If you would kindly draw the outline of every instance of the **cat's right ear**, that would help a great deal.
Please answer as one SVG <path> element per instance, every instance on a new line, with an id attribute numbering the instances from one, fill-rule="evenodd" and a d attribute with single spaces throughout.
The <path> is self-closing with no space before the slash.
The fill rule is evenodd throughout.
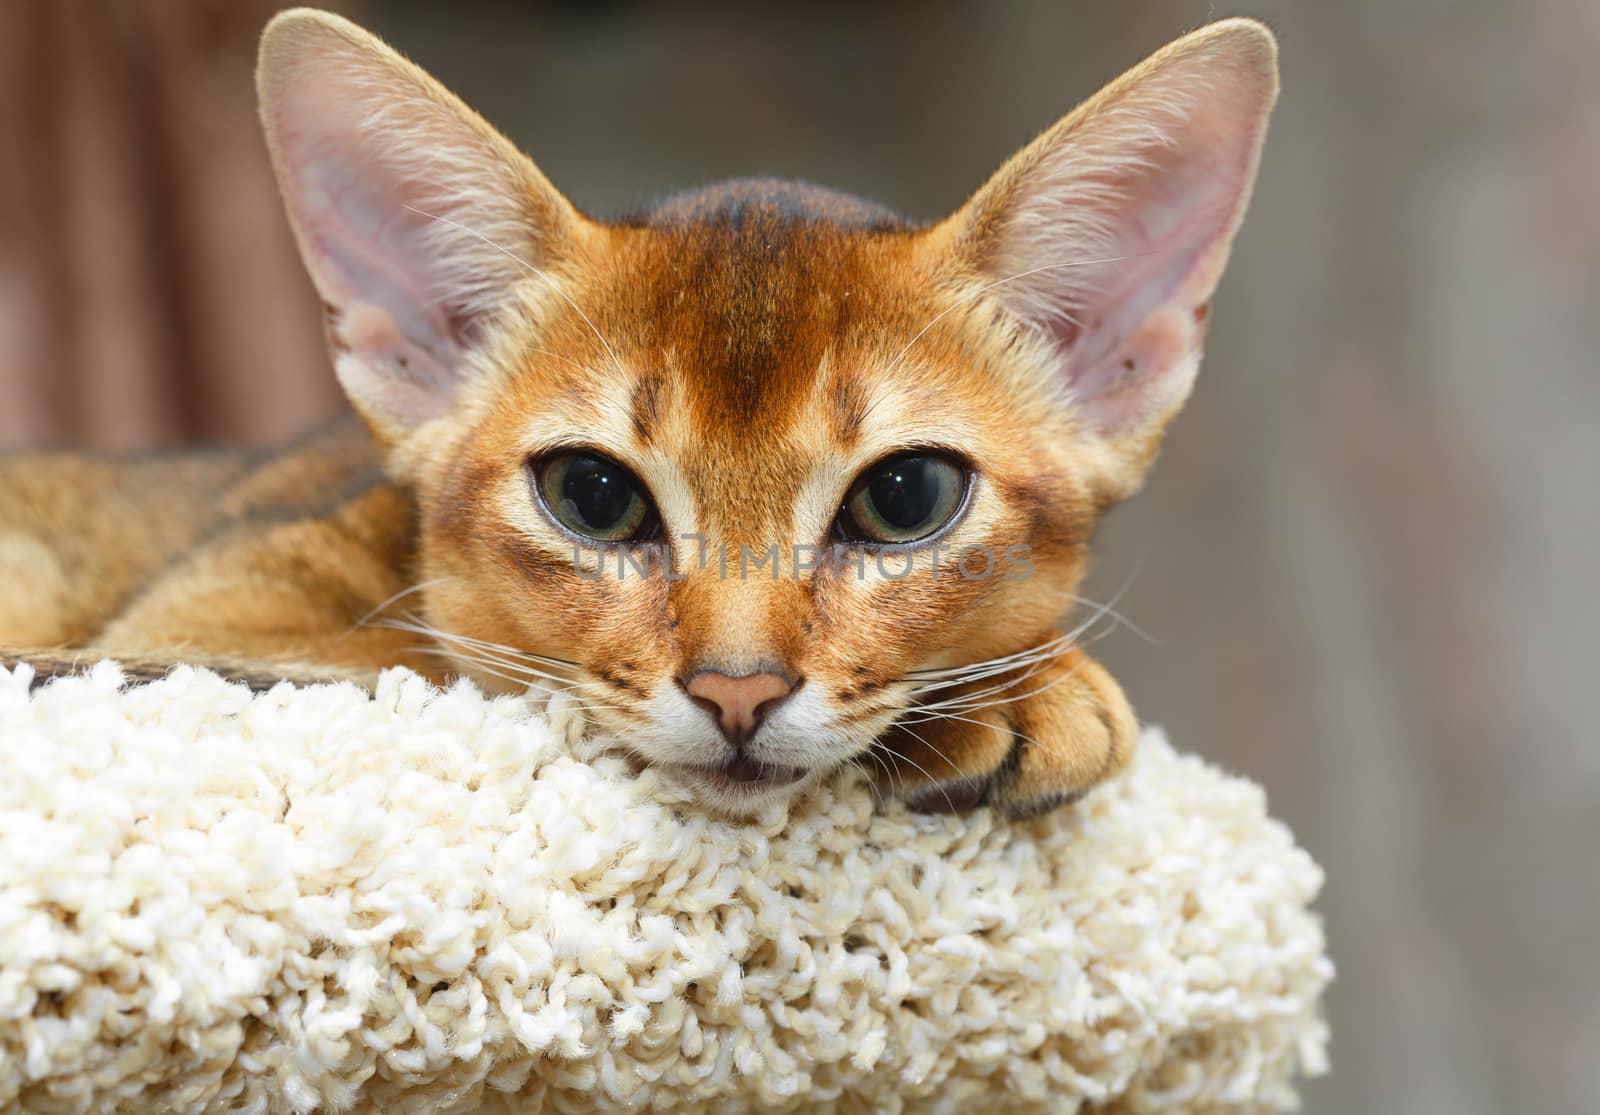
<path id="1" fill-rule="evenodd" d="M 1008 161 L 941 230 L 969 290 L 1002 311 L 998 319 L 1017 326 L 1009 334 L 1077 421 L 1086 480 L 1105 504 L 1124 498 L 1139 486 L 1168 423 L 1189 394 L 1197 369 L 1211 300 L 1248 202 L 1278 85 L 1275 40 L 1263 23 L 1226 18 L 1172 43 L 1115 81 Z"/>
<path id="2" fill-rule="evenodd" d="M 430 76 L 359 27 L 328 13 L 300 9 L 282 13 L 269 24 L 261 41 L 257 85 L 267 142 L 301 254 L 328 312 L 337 378 L 381 439 L 392 442 L 448 411 L 465 384 L 486 372 L 487 324 L 509 304 L 508 291 L 561 257 L 585 221 L 527 158 Z"/>

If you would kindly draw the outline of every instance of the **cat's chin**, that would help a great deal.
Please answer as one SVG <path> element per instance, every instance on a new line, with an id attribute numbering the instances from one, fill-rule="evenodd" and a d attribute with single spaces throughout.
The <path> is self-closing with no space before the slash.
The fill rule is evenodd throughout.
<path id="1" fill-rule="evenodd" d="M 771 802 L 789 797 L 811 781 L 817 772 L 810 768 L 760 763 L 743 756 L 738 756 L 717 766 L 673 765 L 672 772 L 693 790 L 700 800 L 713 807 L 734 814 L 748 814 Z"/>

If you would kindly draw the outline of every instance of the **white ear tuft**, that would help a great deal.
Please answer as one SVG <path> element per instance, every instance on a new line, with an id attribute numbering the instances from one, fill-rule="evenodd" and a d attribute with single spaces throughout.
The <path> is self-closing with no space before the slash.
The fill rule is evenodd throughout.
<path id="1" fill-rule="evenodd" d="M 577 215 L 524 156 L 429 76 L 360 28 L 334 15 L 302 9 L 278 15 L 263 34 L 257 79 L 262 117 L 273 162 L 306 266 L 327 307 L 340 380 L 358 408 L 379 428 L 397 434 L 443 414 L 454 398 L 487 322 L 505 305 L 507 290 L 559 253 Z"/>
<path id="2" fill-rule="evenodd" d="M 961 263 L 992 288 L 992 296 L 1045 343 L 1053 370 L 1089 436 L 1100 437 L 1140 476 L 1166 423 L 1186 399 L 1196 370 L 1208 306 L 1247 203 L 1277 85 L 1275 42 L 1267 28 L 1253 20 L 1229 19 L 1210 25 L 1170 45 L 1114 82 L 1019 153 L 952 219 Z M 1130 490 L 1140 477 L 1131 475 L 1109 485 Z"/>

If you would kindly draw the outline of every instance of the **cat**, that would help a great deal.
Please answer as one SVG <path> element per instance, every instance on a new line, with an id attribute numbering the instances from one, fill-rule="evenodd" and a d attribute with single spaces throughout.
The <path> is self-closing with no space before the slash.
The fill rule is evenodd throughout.
<path id="1" fill-rule="evenodd" d="M 194 660 L 265 685 L 278 678 L 371 677 L 402 664 L 442 683 L 462 673 L 490 690 L 561 689 L 605 732 L 725 813 L 748 814 L 855 762 L 917 807 L 1035 815 L 1074 800 L 1128 762 L 1138 725 L 1121 687 L 1062 627 L 1100 514 L 1138 489 L 1195 378 L 1211 300 L 1250 195 L 1277 83 L 1275 39 L 1260 22 L 1227 18 L 1177 39 L 1026 145 L 948 219 L 921 226 L 855 197 L 781 180 L 734 181 L 685 194 L 610 223 L 584 216 L 518 150 L 417 66 L 343 18 L 303 9 L 277 15 L 263 34 L 257 85 L 270 154 L 305 264 L 322 299 L 337 377 L 357 413 L 277 453 L 21 454 L 0 462 L 0 642 L 45 675 L 105 654 L 124 658 L 138 677 Z"/>

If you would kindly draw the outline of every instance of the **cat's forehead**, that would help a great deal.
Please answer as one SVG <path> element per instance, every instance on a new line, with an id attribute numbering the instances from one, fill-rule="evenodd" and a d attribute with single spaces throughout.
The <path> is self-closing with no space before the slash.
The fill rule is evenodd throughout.
<path id="1" fill-rule="evenodd" d="M 647 400 L 655 391 L 652 378 L 667 374 L 705 421 L 777 427 L 811 394 L 830 365 L 838 377 L 859 368 L 865 351 L 886 346 L 928 308 L 904 273 L 912 226 L 890 211 L 845 194 L 793 183 L 757 180 L 727 183 L 670 199 L 619 226 L 624 238 L 603 303 L 625 310 L 617 324 Z"/>
<path id="2" fill-rule="evenodd" d="M 918 373 L 938 343 L 934 335 L 923 336 L 913 359 L 895 359 L 939 311 L 935 284 L 915 266 L 915 228 L 886 210 L 832 191 L 783 183 L 731 183 L 672 199 L 611 229 L 603 251 L 561 308 L 564 328 L 541 338 L 529 355 L 540 374 L 523 382 L 524 426 L 557 443 L 588 442 L 642 474 L 664 505 L 682 504 L 696 523 L 733 506 L 747 526 L 786 521 L 814 484 L 822 515 L 864 459 L 901 443 L 942 444 L 958 410 L 972 410 L 960 389 Z"/>

